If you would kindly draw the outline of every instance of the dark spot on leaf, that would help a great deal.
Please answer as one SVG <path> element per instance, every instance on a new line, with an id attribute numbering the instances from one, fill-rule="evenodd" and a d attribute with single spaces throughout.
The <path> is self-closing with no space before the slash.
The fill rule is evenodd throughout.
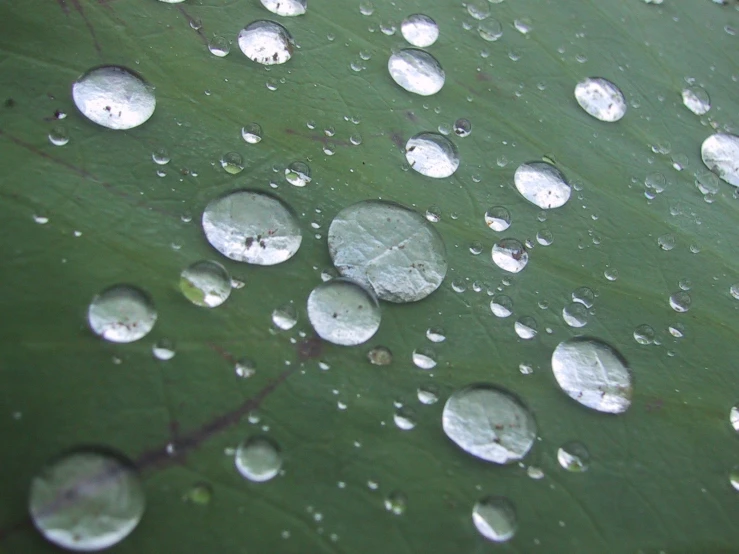
<path id="1" fill-rule="evenodd" d="M 296 347 L 299 359 L 303 361 L 310 359 L 315 359 L 321 356 L 323 343 L 319 337 L 315 336 L 298 343 Z"/>
<path id="2" fill-rule="evenodd" d="M 8 98 L 5 102 L 5 107 L 7 108 L 11 108 L 15 107 L 16 103 L 16 101 L 12 98 Z"/>

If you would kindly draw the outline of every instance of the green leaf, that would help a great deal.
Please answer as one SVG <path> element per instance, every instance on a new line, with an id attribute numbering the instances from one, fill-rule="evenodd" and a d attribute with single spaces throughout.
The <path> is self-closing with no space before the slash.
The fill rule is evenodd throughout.
<path id="1" fill-rule="evenodd" d="M 239 30 L 254 19 L 278 19 L 254 0 L 231 2 L 201 0 L 172 5 L 152 0 L 34 0 L 2 3 L 0 129 L 3 315 L 0 366 L 0 491 L 0 551 L 54 552 L 28 520 L 28 486 L 47 461 L 73 446 L 98 445 L 122 452 L 140 467 L 148 503 L 142 522 L 113 552 L 398 552 L 712 552 L 733 550 L 739 539 L 739 503 L 728 477 L 739 453 L 728 415 L 737 398 L 737 302 L 728 291 L 739 279 L 736 190 L 722 181 L 707 199 L 695 186 L 702 141 L 717 130 L 738 134 L 737 4 L 692 0 L 596 2 L 513 0 L 488 6 L 504 28 L 500 41 L 484 42 L 461 1 L 376 0 L 373 16 L 362 16 L 358 2 L 310 2 L 306 16 L 279 19 L 300 45 L 288 63 L 267 69 L 245 58 L 234 42 Z M 305 313 L 305 299 L 331 265 L 325 238 L 333 216 L 349 204 L 379 196 L 424 211 L 438 206 L 451 269 L 440 289 L 418 304 L 383 304 L 383 325 L 369 344 L 350 349 L 316 341 Z M 222 258 L 205 240 L 199 222 L 203 207 L 220 194 L 243 187 L 274 192 L 300 215 L 304 245 L 292 260 L 272 267 L 247 266 Z M 502 467 L 475 459 L 446 438 L 440 425 L 443 403 L 453 391 L 476 381 L 492 383 L 516 393 L 536 415 L 539 439 L 522 464 Z M 599 338 L 620 351 L 635 377 L 632 406 L 616 417 L 587 410 L 559 390 L 549 363 L 556 344 L 579 333 Z M 82 73 L 100 64 L 119 64 L 136 71 L 156 87 L 157 109 L 148 123 L 129 131 L 111 131 L 85 120 L 71 101 L 71 85 Z M 446 70 L 446 86 L 435 96 L 417 97 L 396 86 L 387 72 L 387 56 L 404 41 L 380 29 L 421 11 L 440 23 L 440 39 L 428 49 Z M 132 283 L 152 294 L 160 316 L 152 333 L 138 342 L 120 345 L 100 341 L 86 326 L 86 309 L 93 296 L 114 283 Z M 470 137 L 452 139 L 460 151 L 461 168 L 449 179 L 430 179 L 404 167 L 403 145 L 413 134 L 450 126 L 461 116 L 473 123 Z M 516 166 L 546 157 L 576 186 L 567 205 L 543 214 L 519 195 L 512 183 Z M 192 305 L 178 289 L 181 269 L 200 259 L 216 259 L 247 285 L 213 311 Z M 284 474 L 264 484 L 243 480 L 227 451 L 257 433 L 269 435 L 282 449 Z M 601 123 L 579 108 L 572 93 L 578 80 L 601 76 L 619 85 L 630 106 L 617 123 Z M 474 529 L 472 505 L 488 495 L 507 497 L 516 507 L 519 531 L 503 546 L 488 542 Z M 527 268 L 512 277 L 491 263 L 490 247 L 504 236 L 533 241 Z M 560 313 L 581 285 L 598 292 L 586 328 L 567 327 Z M 568 473 L 557 463 L 557 448 L 572 439 L 585 444 L 592 459 L 585 473 Z M 688 78 L 705 88 L 712 100 L 712 110 L 700 118 L 681 104 Z M 272 331 L 270 312 L 290 301 L 299 310 L 299 324 L 290 331 Z M 484 225 L 484 212 L 494 204 L 508 207 L 514 222 L 508 231 L 496 234 Z M 500 287 L 514 300 L 514 316 L 501 320 L 490 313 L 488 293 Z M 304 189 L 288 184 L 283 169 L 295 161 L 308 161 L 313 179 Z M 667 299 L 689 279 L 692 307 L 684 314 L 672 310 Z M 416 368 L 410 359 L 415 348 L 433 348 L 439 364 L 431 372 Z M 512 320 L 533 315 L 540 331 L 534 340 L 518 339 Z M 393 423 L 396 401 L 415 411 L 416 428 L 404 432 Z M 226 173 L 218 160 L 231 150 L 242 154 L 247 168 L 237 176 Z M 177 356 L 165 363 L 152 357 L 152 345 L 163 337 L 175 342 Z M 234 41 L 228 57 L 212 56 L 205 43 L 214 33 Z M 395 356 L 388 367 L 369 364 L 367 350 L 384 344 Z M 265 137 L 257 145 L 243 142 L 239 129 L 251 121 L 261 124 Z M 441 401 L 429 407 L 417 402 L 416 389 L 430 383 L 438 387 Z M 667 179 L 663 193 L 645 199 L 644 180 L 657 173 Z M 632 334 L 643 323 L 654 328 L 659 344 L 640 345 Z M 408 501 L 402 516 L 385 509 L 384 500 L 397 491 Z M 240 380 L 233 367 L 241 357 L 255 361 L 256 375 Z M 46 136 L 60 123 L 69 132 L 69 144 L 53 147 Z M 428 326 L 443 326 L 447 340 L 433 345 L 424 335 Z M 172 157 L 168 166 L 156 166 L 150 156 L 163 147 Z M 551 246 L 538 245 L 535 236 L 543 228 L 552 233 Z M 533 29 L 524 36 L 512 24 L 527 17 Z M 670 234 L 676 247 L 662 251 L 657 238 Z M 526 467 L 541 468 L 543 479 L 529 478 Z M 478 257 L 468 251 L 475 240 L 485 247 Z M 684 328 L 682 339 L 667 332 L 670 325 Z M 521 375 L 522 362 L 534 368 L 533 375 Z"/>

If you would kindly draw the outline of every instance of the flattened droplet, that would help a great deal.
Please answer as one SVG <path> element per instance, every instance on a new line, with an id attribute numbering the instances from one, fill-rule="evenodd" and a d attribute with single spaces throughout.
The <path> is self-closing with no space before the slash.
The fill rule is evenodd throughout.
<path id="1" fill-rule="evenodd" d="M 603 78 L 597 77 L 593 78 L 588 78 L 578 83 L 575 89 L 575 96 L 578 103 L 588 114 L 604 122 L 614 122 L 620 120 L 625 114 L 627 106 L 624 96 L 620 89 L 613 83 Z"/>
<path id="2" fill-rule="evenodd" d="M 410 48 L 401 50 L 392 54 L 388 62 L 388 71 L 395 82 L 407 91 L 424 96 L 432 95 L 440 91 L 445 82 L 445 74 L 439 62 L 430 54 L 424 51 Z"/>
<path id="3" fill-rule="evenodd" d="M 259 20 L 251 23 L 241 30 L 238 36 L 238 43 L 241 50 L 250 60 L 263 65 L 283 64 L 291 58 L 295 47 L 293 38 L 287 29 L 278 23 L 266 20 Z"/>
<path id="4" fill-rule="evenodd" d="M 292 210 L 278 198 L 262 192 L 240 190 L 229 193 L 210 202 L 204 211 L 202 218 L 203 229 L 209 243 L 223 255 L 233 260 L 259 265 L 272 265 L 284 262 L 293 256 L 298 250 L 302 241 L 302 234 L 296 217 Z"/>
<path id="5" fill-rule="evenodd" d="M 72 95 L 76 106 L 82 114 L 96 124 L 112 129 L 119 130 L 131 129 L 144 123 L 153 115 L 156 103 L 153 87 L 147 83 L 136 73 L 124 67 L 111 65 L 94 68 L 82 75 L 72 86 Z"/>
<path id="6" fill-rule="evenodd" d="M 555 348 L 552 357 L 552 370 L 559 385 L 566 394 L 584 406 L 601 412 L 617 414 L 626 411 L 630 406 L 633 393 L 632 377 L 625 361 L 618 351 L 598 339 L 586 337 L 576 337 L 562 342 Z"/>
<path id="7" fill-rule="evenodd" d="M 484 460 L 500 464 L 507 464 L 520 460 L 529 452 L 536 438 L 537 428 L 533 415 L 516 396 L 502 388 L 486 384 L 476 384 L 465 387 L 454 392 L 447 401 L 444 407 L 442 421 L 445 434 L 462 449 L 472 455 Z"/>
<path id="8" fill-rule="evenodd" d="M 739 136 L 723 133 L 717 133 L 710 136 L 702 143 L 701 152 L 702 159 L 707 168 L 716 174 L 720 178 L 726 182 L 736 187 L 739 187 Z"/>
<path id="9" fill-rule="evenodd" d="M 450 176 L 457 170 L 460 162 L 456 146 L 448 139 L 441 134 L 428 132 L 423 132 L 412 137 L 407 141 L 405 153 L 406 158 L 412 169 L 425 176 L 436 178 L 445 178 Z"/>
<path id="10" fill-rule="evenodd" d="M 274 14 L 286 17 L 296 16 L 305 14 L 307 9 L 307 0 L 261 0 L 261 4 L 268 10 Z"/>
<path id="11" fill-rule="evenodd" d="M 138 287 L 124 284 L 118 284 L 110 287 L 94 297 L 88 308 L 88 323 L 93 332 L 106 340 L 117 343 L 128 343 L 141 339 L 152 330 L 157 319 L 157 313 L 150 295 Z"/>
<path id="12" fill-rule="evenodd" d="M 369 200 L 352 205 L 339 212 L 330 225 L 328 236 L 328 248 L 334 264 L 341 274 L 373 291 L 380 299 L 393 302 L 411 302 L 423 299 L 436 290 L 442 283 L 447 271 L 446 248 L 438 231 L 420 214 L 396 203 L 377 200 Z"/>
<path id="13" fill-rule="evenodd" d="M 435 43 L 439 35 L 439 28 L 435 21 L 429 16 L 422 14 L 414 14 L 407 17 L 401 24 L 401 32 L 406 41 L 412 45 L 419 48 L 427 47 Z"/>
<path id="14" fill-rule="evenodd" d="M 338 278 L 323 283 L 314 289 L 309 296 L 307 306 L 308 317 L 316 333 L 323 339 L 335 344 L 349 346 L 361 344 L 369 340 L 378 330 L 381 320 L 381 310 L 374 294 L 360 285 L 348 279 Z"/>
<path id="15" fill-rule="evenodd" d="M 547 162 L 530 162 L 519 165 L 514 175 L 515 185 L 520 194 L 530 202 L 543 209 L 551 209 L 561 207 L 570 199 L 571 189 L 564 176 L 557 168 Z"/>
<path id="16" fill-rule="evenodd" d="M 682 100 L 684 105 L 692 112 L 697 115 L 703 115 L 709 111 L 711 107 L 710 98 L 706 90 L 699 86 L 691 86 L 682 90 Z"/>

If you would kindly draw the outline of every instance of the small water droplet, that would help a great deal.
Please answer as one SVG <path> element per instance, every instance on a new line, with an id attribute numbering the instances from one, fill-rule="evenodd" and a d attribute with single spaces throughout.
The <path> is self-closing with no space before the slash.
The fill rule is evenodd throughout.
<path id="1" fill-rule="evenodd" d="M 291 303 L 287 303 L 274 309 L 271 317 L 273 324 L 279 329 L 285 331 L 292 329 L 297 323 L 297 312 L 294 305 Z"/>
<path id="2" fill-rule="evenodd" d="M 174 357 L 176 353 L 175 346 L 173 341 L 169 339 L 163 338 L 158 341 L 154 344 L 152 348 L 152 352 L 155 358 L 161 361 L 166 361 L 170 360 Z"/>
<path id="3" fill-rule="evenodd" d="M 434 343 L 438 343 L 442 342 L 446 340 L 446 335 L 444 329 L 440 327 L 429 327 L 426 332 L 427 339 Z"/>
<path id="4" fill-rule="evenodd" d="M 244 165 L 243 158 L 239 153 L 235 152 L 228 152 L 221 157 L 220 162 L 221 167 L 228 173 L 232 175 L 237 175 L 244 169 Z"/>
<path id="5" fill-rule="evenodd" d="M 487 210 L 484 217 L 486 225 L 491 229 L 497 232 L 503 231 L 509 228 L 511 223 L 511 216 L 509 210 L 502 206 L 494 206 Z"/>
<path id="6" fill-rule="evenodd" d="M 739 136 L 731 134 L 717 133 L 710 136 L 702 143 L 701 150 L 701 154 L 702 160 L 708 169 L 715 173 L 719 178 L 736 187 L 739 187 Z"/>
<path id="7" fill-rule="evenodd" d="M 503 29 L 501 24 L 497 19 L 489 18 L 479 23 L 477 28 L 479 36 L 485 40 L 491 42 L 497 41 L 503 35 Z"/>
<path id="8" fill-rule="evenodd" d="M 503 295 L 495 295 L 490 303 L 490 308 L 492 312 L 496 317 L 503 318 L 509 317 L 513 312 L 513 301 L 509 296 Z"/>
<path id="9" fill-rule="evenodd" d="M 406 143 L 405 152 L 406 159 L 412 169 L 425 176 L 436 178 L 445 178 L 451 176 L 458 168 L 460 163 L 457 148 L 449 139 L 438 133 L 424 132 L 411 137 Z"/>
<path id="10" fill-rule="evenodd" d="M 254 482 L 264 482 L 272 479 L 278 474 L 282 466 L 283 461 L 279 447 L 272 439 L 262 436 L 254 436 L 241 443 L 236 450 L 235 455 L 235 464 L 237 469 L 242 476 L 247 479 Z"/>
<path id="11" fill-rule="evenodd" d="M 285 179 L 291 184 L 297 187 L 304 187 L 311 182 L 311 172 L 310 167 L 306 163 L 299 161 L 294 161 L 285 170 Z"/>
<path id="12" fill-rule="evenodd" d="M 219 306 L 229 298 L 232 289 L 230 277 L 227 270 L 220 264 L 213 261 L 205 260 L 193 263 L 182 271 L 180 278 L 180 289 L 184 296 L 194 304 L 199 306 L 212 308 Z"/>
<path id="13" fill-rule="evenodd" d="M 402 430 L 412 430 L 416 426 L 415 413 L 412 409 L 404 406 L 400 406 L 397 410 L 394 415 L 394 422 L 397 427 Z"/>
<path id="14" fill-rule="evenodd" d="M 261 142 L 263 134 L 261 126 L 257 123 L 250 123 L 241 128 L 241 135 L 244 141 L 249 144 L 256 144 Z"/>
<path id="15" fill-rule="evenodd" d="M 704 115 L 710 110 L 711 106 L 710 98 L 707 92 L 701 86 L 691 86 L 682 90 L 682 100 L 684 105 L 692 112 L 697 115 Z"/>
<path id="16" fill-rule="evenodd" d="M 423 14 L 413 14 L 404 19 L 401 25 L 401 32 L 406 41 L 412 45 L 419 48 L 424 48 L 430 46 L 435 43 L 439 35 L 439 30 L 438 26 L 434 20 L 428 16 Z"/>
<path id="17" fill-rule="evenodd" d="M 506 497 L 494 496 L 489 496 L 478 501 L 473 507 L 472 516 L 473 522 L 476 528 L 481 535 L 488 540 L 495 542 L 505 542 L 511 539 L 515 535 L 517 528 L 517 519 L 514 505 Z"/>
<path id="18" fill-rule="evenodd" d="M 428 385 L 420 386 L 417 390 L 417 395 L 419 402 L 425 405 L 430 405 L 434 404 L 439 401 L 439 397 L 438 388 L 434 385 L 430 384 Z"/>
<path id="19" fill-rule="evenodd" d="M 223 57 L 227 56 L 230 52 L 230 41 L 224 37 L 217 35 L 213 35 L 208 43 L 208 48 L 211 54 L 218 57 Z"/>
<path id="20" fill-rule="evenodd" d="M 528 340 L 535 338 L 538 332 L 536 320 L 530 316 L 523 316 L 517 320 L 514 325 L 514 329 L 516 333 L 521 339 Z"/>
<path id="21" fill-rule="evenodd" d="M 624 116 L 627 106 L 624 96 L 620 89 L 613 83 L 603 78 L 596 77 L 594 78 L 588 78 L 578 83 L 575 89 L 575 96 L 578 103 L 586 113 L 601 121 L 610 122 L 614 122 L 619 120 Z"/>
<path id="22" fill-rule="evenodd" d="M 583 327 L 587 324 L 588 314 L 586 306 L 578 302 L 573 302 L 563 308 L 562 314 L 565 323 L 571 327 L 578 328 Z"/>
<path id="23" fill-rule="evenodd" d="M 570 199 L 571 189 L 564 176 L 557 168 L 547 162 L 530 162 L 519 165 L 514 175 L 515 185 L 520 194 L 530 202 L 543 209 L 551 209 L 561 207 Z"/>
<path id="24" fill-rule="evenodd" d="M 634 329 L 633 336 L 636 342 L 641 345 L 648 345 L 653 343 L 655 338 L 656 334 L 653 328 L 646 324 L 641 324 Z"/>
<path id="25" fill-rule="evenodd" d="M 91 329 L 94 333 L 106 340 L 118 343 L 128 343 L 141 339 L 151 331 L 157 319 L 157 313 L 152 300 L 148 293 L 134 286 L 121 284 L 111 286 L 93 298 L 88 309 L 88 322 Z"/>
<path id="26" fill-rule="evenodd" d="M 261 4 L 268 10 L 274 14 L 287 17 L 303 15 L 306 13 L 307 7 L 307 0 L 261 0 Z"/>
<path id="27" fill-rule="evenodd" d="M 48 138 L 51 144 L 57 146 L 63 146 L 69 143 L 69 135 L 68 131 L 66 127 L 62 125 L 56 125 L 49 131 Z"/>
<path id="28" fill-rule="evenodd" d="M 402 492 L 398 491 L 394 491 L 388 495 L 384 502 L 385 509 L 395 515 L 402 515 L 405 513 L 407 506 L 407 498 Z"/>
<path id="29" fill-rule="evenodd" d="M 682 313 L 686 312 L 691 308 L 692 301 L 691 297 L 689 293 L 685 291 L 678 291 L 670 296 L 669 301 L 670 307 L 677 312 Z"/>
<path id="30" fill-rule="evenodd" d="M 412 354 L 412 360 L 416 367 L 426 370 L 430 370 L 436 367 L 437 362 L 435 353 L 431 350 L 427 348 L 420 348 L 414 350 Z"/>
<path id="31" fill-rule="evenodd" d="M 589 450 L 581 443 L 574 440 L 563 445 L 558 449 L 557 456 L 558 461 L 562 468 L 571 472 L 583 472 L 587 471 L 589 467 L 590 457 Z"/>

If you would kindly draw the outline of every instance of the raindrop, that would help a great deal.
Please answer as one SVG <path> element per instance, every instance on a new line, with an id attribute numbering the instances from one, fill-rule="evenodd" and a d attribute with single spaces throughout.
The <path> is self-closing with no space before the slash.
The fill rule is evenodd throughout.
<path id="1" fill-rule="evenodd" d="M 293 38 L 287 29 L 278 23 L 266 20 L 259 20 L 251 23 L 241 30 L 238 36 L 238 44 L 243 53 L 251 60 L 257 63 L 265 65 L 282 64 L 288 61 L 292 56 L 295 46 Z"/>
<path id="2" fill-rule="evenodd" d="M 701 155 L 703 162 L 709 170 L 713 171 L 719 178 L 736 187 L 739 187 L 739 136 L 731 134 L 718 133 L 708 137 L 702 144 L 701 149 Z"/>
<path id="3" fill-rule="evenodd" d="M 334 344 L 350 346 L 361 344 L 369 340 L 378 330 L 381 320 L 381 311 L 375 295 L 360 285 L 348 279 L 338 278 L 323 283 L 317 287 L 310 293 L 307 304 L 307 311 L 310 322 L 317 334 L 322 338 Z"/>
<path id="4" fill-rule="evenodd" d="M 407 505 L 407 498 L 402 492 L 398 491 L 394 491 L 385 499 L 384 503 L 385 509 L 395 515 L 402 515 L 405 513 Z"/>
<path id="5" fill-rule="evenodd" d="M 121 66 L 102 66 L 90 70 L 84 74 L 73 84 L 72 95 L 76 106 L 83 115 L 95 123 L 111 129 L 122 130 L 134 128 L 146 122 L 154 113 L 156 102 L 153 88 L 134 72 Z"/>
<path id="6" fill-rule="evenodd" d="M 427 339 L 435 343 L 439 343 L 445 341 L 446 337 L 444 329 L 440 327 L 431 327 L 427 329 L 426 334 Z"/>
<path id="7" fill-rule="evenodd" d="M 436 403 L 439 399 L 439 395 L 437 387 L 433 385 L 427 385 L 421 386 L 417 389 L 417 395 L 419 402 L 425 405 L 431 405 Z M 737 417 L 739 418 L 739 414 Z"/>
<path id="8" fill-rule="evenodd" d="M 517 528 L 517 519 L 514 505 L 506 497 L 498 497 L 490 496 L 480 500 L 473 506 L 472 517 L 475 526 L 480 534 L 485 538 L 491 541 L 498 542 L 504 542 L 509 540 L 515 535 Z"/>
<path id="9" fill-rule="evenodd" d="M 280 16 L 297 16 L 305 14 L 307 9 L 307 0 L 261 0 L 261 4 L 268 10 L 273 13 Z"/>
<path id="10" fill-rule="evenodd" d="M 469 245 L 469 250 L 472 255 L 478 255 L 482 253 L 483 249 L 482 244 L 478 241 L 474 241 Z"/>
<path id="11" fill-rule="evenodd" d="M 421 300 L 436 290 L 442 283 L 447 272 L 446 250 L 443 240 L 434 227 L 421 215 L 398 204 L 386 201 L 368 200 L 350 206 L 339 212 L 330 225 L 328 236 L 329 252 L 334 264 L 341 274 L 374 291 L 379 299 L 400 303 Z"/>
<path id="12" fill-rule="evenodd" d="M 438 223 L 441 219 L 441 209 L 436 206 L 431 206 L 426 210 L 425 215 L 427 220 L 433 223 Z"/>
<path id="13" fill-rule="evenodd" d="M 234 366 L 234 370 L 237 376 L 244 379 L 249 378 L 256 373 L 256 364 L 250 359 L 246 358 L 242 358 L 236 362 Z"/>
<path id="14" fill-rule="evenodd" d="M 646 324 L 641 324 L 634 329 L 633 336 L 636 342 L 641 345 L 648 345 L 653 343 L 655 339 L 656 334 L 654 329 L 650 326 Z"/>
<path id="15" fill-rule="evenodd" d="M 450 176 L 458 169 L 460 161 L 456 147 L 449 139 L 438 133 L 422 132 L 412 137 L 406 142 L 405 155 L 410 167 L 422 175 L 435 178 L 445 178 Z"/>
<path id="16" fill-rule="evenodd" d="M 141 339 L 151 331 L 157 319 L 157 313 L 152 300 L 148 293 L 136 287 L 119 283 L 108 288 L 93 298 L 88 308 L 88 322 L 92 331 L 106 340 L 118 343 L 128 343 Z"/>
<path id="17" fill-rule="evenodd" d="M 55 146 L 63 146 L 69 143 L 69 134 L 65 126 L 61 125 L 56 125 L 49 131 L 48 138 L 51 144 Z"/>
<path id="18" fill-rule="evenodd" d="M 470 16 L 477 20 L 483 20 L 490 16 L 490 7 L 489 3 L 485 0 L 469 0 L 467 3 L 467 10 Z"/>
<path id="19" fill-rule="evenodd" d="M 171 159 L 170 155 L 166 148 L 159 148 L 152 153 L 152 159 L 156 165 L 165 165 L 169 163 Z"/>
<path id="20" fill-rule="evenodd" d="M 279 199 L 263 192 L 241 190 L 229 193 L 210 202 L 204 211 L 202 218 L 203 229 L 209 243 L 223 255 L 233 260 L 259 265 L 274 265 L 290 259 L 299 249 L 302 239 L 301 231 L 296 217 L 292 210 Z"/>
<path id="21" fill-rule="evenodd" d="M 691 86 L 682 90 L 682 100 L 684 105 L 692 112 L 697 115 L 703 115 L 709 111 L 711 106 L 710 98 L 706 90 L 699 86 Z"/>
<path id="22" fill-rule="evenodd" d="M 626 411 L 631 404 L 633 389 L 631 374 L 621 354 L 610 346 L 597 339 L 585 337 L 575 337 L 561 342 L 554 350 L 551 363 L 554 375 L 561 389 L 569 396 L 584 406 L 602 412 L 617 414 Z"/>
<path id="23" fill-rule="evenodd" d="M 391 55 L 388 62 L 388 71 L 395 82 L 409 92 L 424 96 L 432 95 L 440 91 L 445 81 L 445 74 L 439 62 L 430 54 L 424 51 L 410 48 L 412 49 L 403 49 Z"/>
<path id="24" fill-rule="evenodd" d="M 462 118 L 455 120 L 453 128 L 455 134 L 460 137 L 464 138 L 470 135 L 472 126 L 469 120 Z"/>
<path id="25" fill-rule="evenodd" d="M 513 311 L 513 301 L 509 296 L 503 295 L 495 295 L 489 304 L 492 312 L 496 317 L 503 318 L 509 317 Z"/>
<path id="26" fill-rule="evenodd" d="M 514 26 L 516 30 L 525 35 L 528 35 L 533 29 L 531 21 L 529 18 L 523 17 L 525 18 L 519 18 L 514 20 Z"/>
<path id="27" fill-rule="evenodd" d="M 675 236 L 671 234 L 667 234 L 659 237 L 657 242 L 659 247 L 663 250 L 668 251 L 672 250 L 675 246 L 676 240 Z"/>
<path id="28" fill-rule="evenodd" d="M 483 21 L 481 21 L 478 26 L 478 35 L 485 40 L 490 42 L 497 41 L 502 36 L 503 32 L 502 26 L 500 22 L 492 17 Z"/>
<path id="29" fill-rule="evenodd" d="M 381 346 L 377 346 L 368 351 L 367 356 L 371 364 L 375 365 L 384 366 L 388 365 L 392 363 L 393 357 L 392 353 L 387 347 Z"/>
<path id="30" fill-rule="evenodd" d="M 259 143 L 262 139 L 262 129 L 260 125 L 256 123 L 250 123 L 241 128 L 241 135 L 244 141 L 249 144 L 254 144 Z"/>
<path id="31" fill-rule="evenodd" d="M 167 361 L 172 359 L 176 354 L 174 342 L 168 339 L 164 338 L 155 343 L 152 348 L 152 352 L 155 358 L 161 361 Z"/>
<path id="32" fill-rule="evenodd" d="M 584 327 L 587 323 L 588 315 L 587 308 L 582 304 L 578 302 L 573 302 L 563 308 L 562 314 L 564 321 L 568 326 L 576 328 Z"/>
<path id="33" fill-rule="evenodd" d="M 683 313 L 688 311 L 690 309 L 692 301 L 691 297 L 689 293 L 684 291 L 678 291 L 670 296 L 669 301 L 670 307 L 675 311 L 679 313 Z"/>
<path id="34" fill-rule="evenodd" d="M 29 510 L 33 524 L 47 540 L 62 548 L 75 551 L 96 551 L 108 548 L 118 543 L 131 533 L 141 520 L 145 506 L 145 495 L 136 469 L 130 461 L 117 453 L 91 450 L 75 450 L 52 460 L 32 480 L 30 489 Z"/>
<path id="35" fill-rule="evenodd" d="M 413 46 L 420 48 L 427 47 L 435 43 L 439 35 L 439 28 L 435 21 L 427 15 L 419 14 L 413 14 L 404 19 L 401 25 L 401 32 L 406 41 Z"/>
<path id="36" fill-rule="evenodd" d="M 310 168 L 306 163 L 299 161 L 294 161 L 285 170 L 285 176 L 287 181 L 291 184 L 298 187 L 304 187 L 311 182 L 311 172 Z"/>
<path id="37" fill-rule="evenodd" d="M 235 455 L 235 465 L 240 474 L 247 479 L 254 482 L 263 482 L 268 481 L 275 477 L 280 471 L 283 462 L 279 447 L 272 439 L 262 436 L 256 436 L 248 439 L 241 443 L 236 450 Z"/>
<path id="38" fill-rule="evenodd" d="M 230 276 L 227 270 L 219 263 L 207 260 L 193 263 L 181 272 L 179 287 L 184 296 L 195 305 L 212 308 L 219 306 L 228 299 L 232 289 Z"/>
<path id="39" fill-rule="evenodd" d="M 570 199 L 571 189 L 564 176 L 557 168 L 547 162 L 529 162 L 519 166 L 514 175 L 515 185 L 520 194 L 530 202 L 543 209 L 549 209 L 561 207 Z"/>
<path id="40" fill-rule="evenodd" d="M 492 252 L 492 259 L 496 266 L 506 271 L 513 273 L 517 273 L 524 269 L 528 261 L 528 254 L 523 244 L 516 239 L 510 238 L 500 239 L 493 247 Z"/>
<path id="41" fill-rule="evenodd" d="M 412 430 L 416 425 L 415 414 L 413 410 L 404 406 L 399 407 L 394 415 L 394 422 L 397 427 L 402 430 Z"/>
<path id="42" fill-rule="evenodd" d="M 729 416 L 730 422 L 732 426 L 735 431 L 739 432 L 739 403 L 731 408 Z"/>
<path id="43" fill-rule="evenodd" d="M 534 466 L 532 465 L 527 468 L 527 475 L 534 480 L 538 480 L 544 478 L 545 475 L 543 471 L 540 467 Z"/>
<path id="44" fill-rule="evenodd" d="M 223 169 L 228 173 L 232 175 L 239 174 L 244 168 L 244 164 L 243 159 L 241 155 L 235 152 L 229 152 L 224 154 L 220 160 L 220 163 Z"/>
<path id="45" fill-rule="evenodd" d="M 553 242 L 553 236 L 551 232 L 547 229 L 543 229 L 537 232 L 536 239 L 539 244 L 543 246 L 550 246 Z"/>
<path id="46" fill-rule="evenodd" d="M 487 210 L 484 217 L 486 225 L 491 229 L 497 232 L 503 231 L 509 228 L 511 224 L 511 215 L 508 209 L 502 206 L 494 206 Z"/>
<path id="47" fill-rule="evenodd" d="M 597 78 L 588 78 L 578 83 L 575 89 L 575 96 L 578 103 L 588 114 L 599 120 L 607 122 L 614 122 L 619 120 L 624 116 L 627 107 L 625 99 L 620 89 L 613 83 L 605 79 L 596 77 Z"/>
<path id="48" fill-rule="evenodd" d="M 733 284 L 729 289 L 729 292 L 732 297 L 737 300 L 739 300 L 739 283 L 735 283 L 737 284 Z"/>
<path id="49" fill-rule="evenodd" d="M 273 324 L 279 329 L 285 331 L 292 329 L 297 323 L 298 318 L 296 309 L 292 303 L 287 303 L 274 309 L 271 316 Z"/>
<path id="50" fill-rule="evenodd" d="M 373 3 L 368 0 L 362 0 L 359 5 L 359 9 L 361 14 L 365 16 L 371 16 L 374 12 L 375 8 Z"/>
<path id="51" fill-rule="evenodd" d="M 437 363 L 435 354 L 432 350 L 425 348 L 414 349 L 412 356 L 412 361 L 419 369 L 429 370 L 433 369 Z"/>
<path id="52" fill-rule="evenodd" d="M 587 449 L 582 443 L 576 441 L 572 441 L 563 445 L 558 449 L 557 458 L 562 468 L 571 472 L 584 472 L 589 469 L 590 455 Z"/>
<path id="53" fill-rule="evenodd" d="M 211 54 L 218 57 L 223 57 L 227 56 L 230 52 L 230 42 L 224 37 L 218 35 L 214 35 L 208 42 L 208 48 Z"/>
<path id="54" fill-rule="evenodd" d="M 443 410 L 442 423 L 445 434 L 464 451 L 484 460 L 500 464 L 506 464 L 520 460 L 529 452 L 535 441 L 537 432 L 535 419 L 532 414 L 515 395 L 501 388 L 486 384 L 474 384 L 455 391 L 446 402 Z"/>
<path id="55" fill-rule="evenodd" d="M 538 332 L 536 320 L 530 316 L 523 316 L 517 320 L 514 325 L 514 329 L 516 333 L 521 339 L 528 340 L 535 338 Z"/>
<path id="56" fill-rule="evenodd" d="M 619 271 L 615 268 L 606 268 L 604 271 L 604 275 L 607 280 L 611 281 L 615 281 L 617 280 L 619 276 Z"/>
<path id="57" fill-rule="evenodd" d="M 729 476 L 730 482 L 730 483 L 735 490 L 739 491 L 739 464 L 732 469 Z"/>

